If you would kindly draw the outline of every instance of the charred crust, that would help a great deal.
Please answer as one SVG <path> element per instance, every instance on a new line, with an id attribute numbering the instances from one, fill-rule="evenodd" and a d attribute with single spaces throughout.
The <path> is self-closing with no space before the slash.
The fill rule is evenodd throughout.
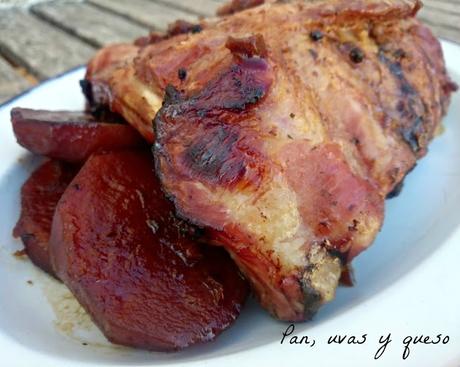
<path id="1" fill-rule="evenodd" d="M 300 283 L 301 284 L 301 288 L 303 292 L 303 301 L 306 306 L 304 312 L 304 316 L 305 320 L 311 320 L 315 315 L 318 311 L 322 304 L 322 298 L 319 292 L 311 286 L 309 282 L 303 279 L 302 279 Z M 308 269 L 305 271 L 314 271 L 314 269 Z"/>
<path id="2" fill-rule="evenodd" d="M 83 94 L 91 107 L 94 103 L 94 98 L 93 94 L 92 85 L 90 81 L 86 79 L 82 79 L 79 83 Z"/>
<path id="3" fill-rule="evenodd" d="M 231 188 L 238 184 L 257 185 L 262 176 L 262 168 L 253 164 L 254 160 L 260 159 L 260 152 L 249 144 L 251 140 L 249 133 L 242 134 L 237 122 L 246 120 L 252 113 L 252 109 L 266 94 L 272 82 L 269 66 L 263 58 L 240 58 L 230 67 L 208 83 L 202 90 L 191 96 L 183 94 L 172 85 L 166 87 L 162 106 L 153 120 L 155 139 L 155 144 L 153 148 L 157 173 L 161 181 L 165 182 L 165 177 L 161 177 L 162 168 L 174 166 L 173 170 L 177 170 L 181 174 L 214 186 L 221 185 Z M 170 139 L 178 139 L 177 134 L 184 134 L 184 147 L 172 157 L 168 151 Z"/>
<path id="4" fill-rule="evenodd" d="M 236 100 L 224 101 L 223 106 L 226 109 L 237 111 L 244 111 L 248 105 L 256 104 L 265 94 L 265 90 L 261 87 L 254 87 L 248 86 L 242 90 L 242 94 L 243 98 Z"/>
<path id="5" fill-rule="evenodd" d="M 193 34 L 200 33 L 203 29 L 202 25 L 193 23 L 183 20 L 178 20 L 173 23 L 171 23 L 168 27 L 167 35 L 170 37 L 176 36 L 176 35 L 192 33 Z"/>
<path id="6" fill-rule="evenodd" d="M 358 220 L 354 219 L 353 218 L 352 224 L 348 226 L 348 230 L 351 232 L 356 232 L 358 230 L 359 222 Z"/>
<path id="7" fill-rule="evenodd" d="M 420 137 L 423 133 L 423 127 L 424 121 L 422 116 L 417 116 L 412 122 L 409 127 L 405 128 L 401 128 L 400 132 L 402 136 L 405 141 L 410 147 L 413 152 L 418 152 L 421 148 Z"/>
<path id="8" fill-rule="evenodd" d="M 303 293 L 304 301 L 304 315 L 306 319 L 311 319 L 316 313 L 320 307 L 334 298 L 336 289 L 342 272 L 343 264 L 340 258 L 336 254 L 317 244 L 313 244 L 308 254 L 307 259 L 308 264 L 304 270 L 300 281 L 300 285 Z"/>
<path id="9" fill-rule="evenodd" d="M 197 174 L 201 178 L 209 182 L 218 183 L 226 185 L 230 185 L 233 181 L 238 181 L 245 173 L 245 161 L 240 159 L 235 159 L 234 147 L 239 138 L 239 134 L 225 126 L 219 126 L 213 131 L 206 135 L 193 145 L 186 150 L 184 154 L 184 159 L 191 170 Z M 225 167 L 224 171 L 221 167 Z"/>
<path id="10" fill-rule="evenodd" d="M 414 164 L 405 174 L 404 176 L 399 183 L 397 183 L 391 192 L 387 194 L 386 199 L 392 199 L 397 197 L 401 194 L 402 190 L 404 187 L 404 182 L 408 175 L 414 170 L 417 165 L 418 164 Z"/>
<path id="11" fill-rule="evenodd" d="M 169 84 L 168 84 L 165 89 L 164 99 L 163 101 L 163 105 L 166 106 L 178 103 L 182 100 L 181 95 L 181 94 L 173 85 Z"/>
<path id="12" fill-rule="evenodd" d="M 345 266 L 347 263 L 347 253 L 345 253 L 333 248 L 328 248 L 327 250 L 329 255 L 333 258 L 338 258 L 343 266 Z"/>
<path id="13" fill-rule="evenodd" d="M 404 186 L 404 181 L 401 181 L 395 186 L 391 192 L 387 194 L 386 199 L 392 199 L 398 197 L 401 193 Z"/>
<path id="14" fill-rule="evenodd" d="M 91 81 L 87 79 L 84 79 L 79 82 L 82 91 L 87 101 L 86 110 L 97 120 L 112 123 L 126 124 L 126 120 L 119 114 L 111 111 L 110 108 L 109 96 L 106 89 L 100 85 Z"/>
<path id="15" fill-rule="evenodd" d="M 400 61 L 401 55 L 394 56 L 395 52 L 399 54 L 398 49 L 388 56 L 383 46 L 379 51 L 378 58 L 381 63 L 386 66 L 390 73 L 395 79 L 399 86 L 401 98 L 396 105 L 396 109 L 399 113 L 402 121 L 408 121 L 399 128 L 399 133 L 403 141 L 406 142 L 413 152 L 415 154 L 419 153 L 424 147 L 423 140 L 426 133 L 426 122 L 424 118 L 426 111 L 426 107 L 416 89 L 410 84 L 405 75 Z"/>

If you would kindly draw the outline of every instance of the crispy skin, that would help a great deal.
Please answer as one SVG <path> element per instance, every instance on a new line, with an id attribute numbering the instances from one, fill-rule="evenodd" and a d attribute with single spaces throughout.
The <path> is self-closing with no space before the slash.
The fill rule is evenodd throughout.
<path id="1" fill-rule="evenodd" d="M 447 76 L 440 46 L 429 30 L 413 18 L 421 4 L 418 0 L 365 1 L 274 1 L 203 23 L 202 33 L 181 35 L 139 48 L 137 57 L 127 61 L 106 79 L 106 90 L 112 96 L 111 105 L 150 140 L 154 138 L 149 128 L 154 116 L 156 130 L 155 153 L 157 168 L 164 186 L 182 216 L 208 229 L 209 241 L 225 246 L 250 280 L 263 306 L 283 320 L 302 320 L 311 317 L 321 305 L 333 298 L 342 267 L 372 243 L 382 224 L 385 197 L 396 188 L 424 154 L 439 125 L 455 86 Z M 179 69 L 186 69 L 186 78 L 180 77 Z"/>
<path id="2" fill-rule="evenodd" d="M 49 241 L 52 221 L 56 206 L 62 195 L 71 181 L 78 172 L 79 167 L 67 163 L 51 160 L 46 162 L 35 171 L 23 185 L 21 191 L 21 215 L 13 231 L 14 237 L 20 237 L 25 247 L 25 251 L 32 262 L 43 270 L 56 277 L 50 261 L 49 248 Z"/>
<path id="3" fill-rule="evenodd" d="M 176 350 L 198 343 L 210 341 L 231 325 L 238 315 L 248 292 L 248 286 L 225 251 L 215 248 L 202 247 L 193 239 L 198 235 L 189 224 L 175 217 L 173 205 L 165 198 L 154 172 L 153 159 L 148 151 L 119 151 L 91 156 L 65 192 L 57 207 L 53 222 L 50 244 L 51 259 L 58 275 L 90 314 L 95 322 L 110 340 L 119 344 L 155 350 Z"/>

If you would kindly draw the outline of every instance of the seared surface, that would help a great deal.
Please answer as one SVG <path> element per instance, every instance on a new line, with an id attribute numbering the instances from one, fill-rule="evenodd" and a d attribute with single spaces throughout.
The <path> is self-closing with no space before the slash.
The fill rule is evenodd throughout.
<path id="1" fill-rule="evenodd" d="M 89 65 L 87 77 L 100 101 L 120 113 L 150 141 L 154 139 L 150 122 L 155 118 L 156 137 L 155 154 L 158 172 L 179 213 L 194 223 L 206 227 L 211 241 L 224 245 L 251 281 L 263 306 L 283 320 L 300 320 L 311 317 L 321 305 L 333 298 L 342 267 L 372 243 L 382 224 L 385 199 L 425 153 L 448 106 L 450 93 L 456 88 L 446 74 L 440 46 L 429 30 L 413 18 L 420 6 L 417 0 L 366 1 L 333 0 L 309 2 L 298 1 L 266 3 L 222 18 L 201 22 L 202 32 L 184 34 L 162 40 L 153 39 L 151 44 L 114 46 L 102 50 Z M 130 52 L 120 54 L 123 47 Z"/>

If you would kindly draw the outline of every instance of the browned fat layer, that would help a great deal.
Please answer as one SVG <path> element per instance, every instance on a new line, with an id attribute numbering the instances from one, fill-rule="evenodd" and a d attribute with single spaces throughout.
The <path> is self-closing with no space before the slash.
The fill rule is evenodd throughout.
<path id="1" fill-rule="evenodd" d="M 109 86 L 105 82 L 99 81 L 93 81 L 86 79 L 80 80 L 80 85 L 83 93 L 88 103 L 88 108 L 91 113 L 95 116 L 99 118 L 107 115 L 111 120 L 115 118 L 115 116 L 108 113 L 112 99 L 112 95 Z M 121 119 L 116 119 L 117 122 Z"/>

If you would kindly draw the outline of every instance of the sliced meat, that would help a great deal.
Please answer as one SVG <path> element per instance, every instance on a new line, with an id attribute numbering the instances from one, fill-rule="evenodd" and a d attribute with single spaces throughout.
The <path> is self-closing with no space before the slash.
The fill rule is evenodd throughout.
<path id="1" fill-rule="evenodd" d="M 50 111 L 15 108 L 10 112 L 15 135 L 19 144 L 31 152 L 52 158 L 69 162 L 83 162 L 95 151 L 119 149 L 141 146 L 144 142 L 141 136 L 129 125 L 99 122 L 95 120 L 92 115 L 80 112 L 62 111 Z"/>
<path id="2" fill-rule="evenodd" d="M 67 187 L 78 171 L 78 166 L 53 160 L 46 162 L 36 170 L 24 184 L 21 191 L 21 214 L 12 234 L 16 237 L 20 237 L 25 247 L 26 252 L 33 263 L 51 275 L 55 275 L 50 262 L 49 251 L 49 240 L 51 229 L 51 225 L 55 209 L 58 202 Z"/>
<path id="3" fill-rule="evenodd" d="M 51 244 L 52 259 L 58 275 L 71 290 L 109 340 L 115 343 L 154 350 L 173 350 L 212 340 L 232 323 L 238 315 L 248 292 L 248 286 L 227 254 L 219 248 L 203 248 L 193 239 L 197 237 L 197 230 L 175 217 L 172 204 L 165 198 L 155 174 L 150 152 L 122 151 L 95 155 L 89 159 L 63 196 L 57 208 L 54 220 Z"/>

